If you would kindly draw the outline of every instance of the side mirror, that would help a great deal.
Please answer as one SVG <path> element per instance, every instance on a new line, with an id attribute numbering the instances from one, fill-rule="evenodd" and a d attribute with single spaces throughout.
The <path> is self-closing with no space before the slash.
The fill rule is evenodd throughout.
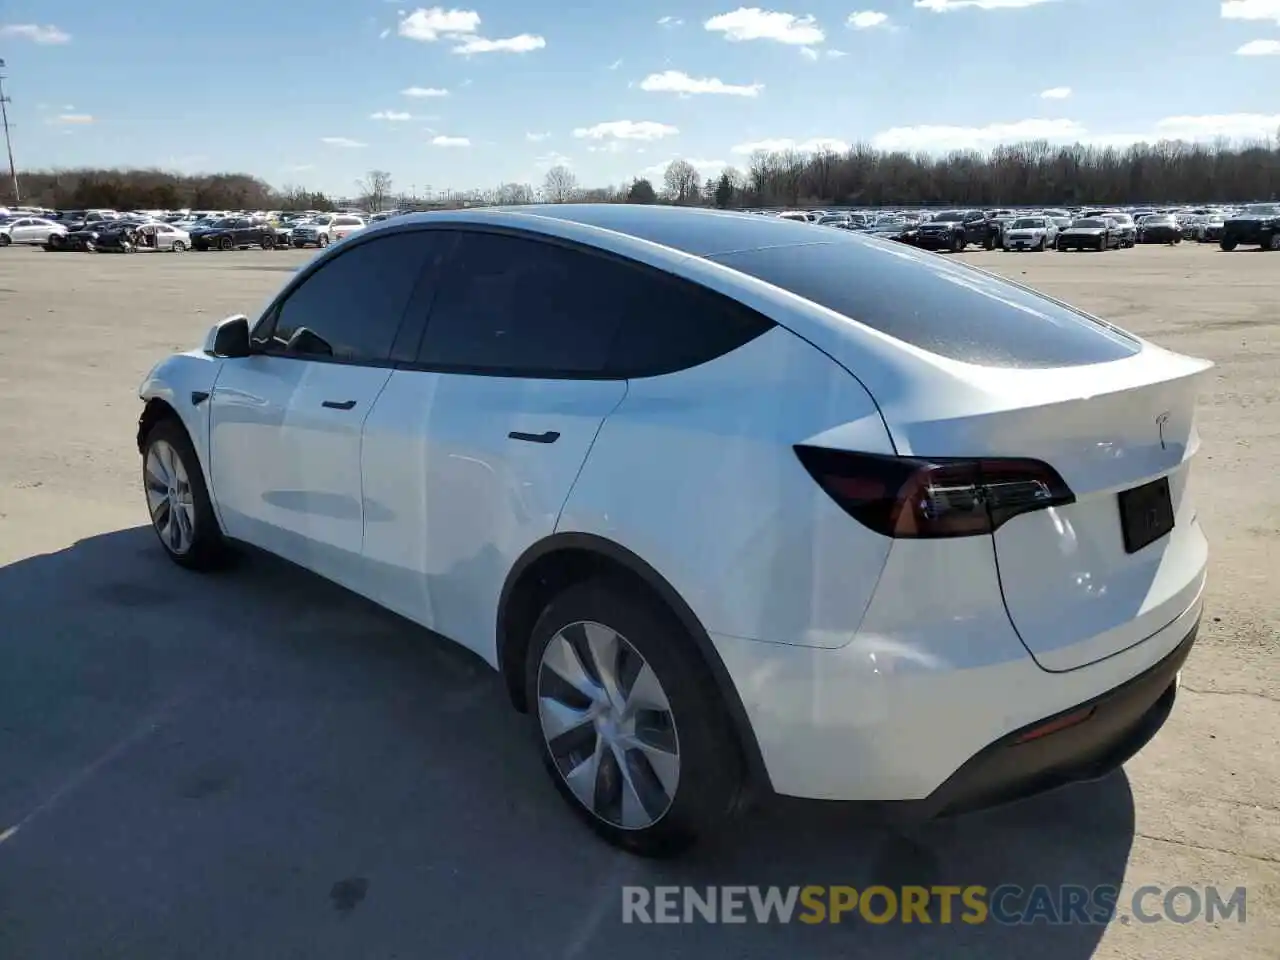
<path id="1" fill-rule="evenodd" d="M 211 330 L 207 343 L 206 351 L 218 357 L 231 358 L 241 358 L 251 355 L 249 321 L 245 315 L 234 315 L 221 321 Z"/>

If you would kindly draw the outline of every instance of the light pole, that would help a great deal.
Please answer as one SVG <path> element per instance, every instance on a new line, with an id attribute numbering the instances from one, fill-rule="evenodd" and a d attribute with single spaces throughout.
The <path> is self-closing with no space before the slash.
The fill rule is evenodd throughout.
<path id="1" fill-rule="evenodd" d="M 0 72 L 0 119 L 3 125 L 9 168 L 9 173 L 11 181 L 15 205 L 19 204 L 21 200 L 19 182 L 13 155 L 10 130 L 7 114 L 7 106 L 11 99 L 4 94 L 3 82 L 6 78 L 4 74 Z M 0 58 L 0 70 L 4 69 L 6 65 L 4 60 Z"/>

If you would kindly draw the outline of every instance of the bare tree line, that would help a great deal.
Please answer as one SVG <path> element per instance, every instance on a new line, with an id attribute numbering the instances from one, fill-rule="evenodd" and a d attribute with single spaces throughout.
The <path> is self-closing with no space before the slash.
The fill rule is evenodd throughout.
<path id="1" fill-rule="evenodd" d="M 644 177 L 625 185 L 585 188 L 568 166 L 548 169 L 539 188 L 527 183 L 510 182 L 489 190 L 447 191 L 428 198 L 432 206 L 501 205 L 568 201 L 654 203 L 719 206 L 906 206 L 944 203 L 977 207 L 1153 202 L 1265 201 L 1280 196 L 1280 134 L 1276 140 L 1253 144 L 1164 142 L 1117 148 L 1032 142 L 998 147 L 988 153 L 958 151 L 943 155 L 882 151 L 860 144 L 844 152 L 757 152 L 741 169 L 729 168 L 706 180 L 689 161 L 671 161 L 657 184 Z M 323 194 L 297 187 L 277 189 L 249 174 L 184 175 L 160 170 L 77 169 L 24 172 L 23 201 L 59 209 L 106 207 L 118 209 L 331 209 L 334 201 Z M 393 194 L 391 173 L 373 169 L 359 182 L 360 204 L 371 211 L 406 202 Z"/>

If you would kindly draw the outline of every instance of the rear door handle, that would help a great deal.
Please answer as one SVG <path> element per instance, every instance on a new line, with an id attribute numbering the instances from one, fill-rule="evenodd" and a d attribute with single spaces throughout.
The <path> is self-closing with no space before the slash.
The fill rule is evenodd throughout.
<path id="1" fill-rule="evenodd" d="M 536 443 L 548 444 L 553 443 L 560 438 L 560 433 L 555 431 L 549 431 L 539 434 L 514 431 L 507 434 L 510 439 Z"/>
<path id="2" fill-rule="evenodd" d="M 352 410 L 356 405 L 356 400 L 337 401 L 327 400 L 322 402 L 322 406 L 329 409 L 342 410 Z"/>

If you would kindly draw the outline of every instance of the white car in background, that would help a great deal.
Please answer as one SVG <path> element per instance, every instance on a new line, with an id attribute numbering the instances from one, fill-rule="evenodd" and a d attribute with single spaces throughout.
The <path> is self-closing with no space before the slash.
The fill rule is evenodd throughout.
<path id="1" fill-rule="evenodd" d="M 1008 224 L 1004 238 L 1005 249 L 1010 251 L 1025 250 L 1043 251 L 1056 245 L 1058 228 L 1055 222 L 1047 216 L 1018 217 Z"/>
<path id="2" fill-rule="evenodd" d="M 314 246 L 322 248 L 339 241 L 354 233 L 366 228 L 366 221 L 359 216 L 344 214 L 323 214 L 295 226 L 290 232 L 290 241 L 293 246 L 300 247 Z"/>
<path id="3" fill-rule="evenodd" d="M 138 250 L 182 252 L 191 248 L 190 234 L 179 226 L 162 221 L 158 220 L 140 224 L 136 229 L 139 237 Z"/>
<path id="4" fill-rule="evenodd" d="M 1208 549 L 1189 491 L 1197 391 L 1210 363 L 1171 352 L 1016 283 L 908 246 L 776 218 L 660 206 L 552 205 L 403 216 L 371 228 L 315 258 L 292 277 L 259 318 L 230 317 L 211 328 L 202 347 L 164 359 L 143 379 L 137 437 L 147 507 L 161 548 L 184 568 L 215 567 L 235 540 L 280 554 L 475 652 L 499 672 L 513 706 L 526 713 L 547 774 L 566 802 L 601 836 L 632 853 L 669 854 L 726 825 L 750 793 L 888 804 L 900 814 L 929 817 L 991 805 L 1111 772 L 1151 740 L 1170 712 L 1203 609 Z"/>
<path id="5" fill-rule="evenodd" d="M 52 235 L 66 235 L 67 227 L 45 218 L 21 216 L 0 223 L 0 246 L 6 246 L 10 244 L 26 244 L 41 245 L 46 244 Z"/>

